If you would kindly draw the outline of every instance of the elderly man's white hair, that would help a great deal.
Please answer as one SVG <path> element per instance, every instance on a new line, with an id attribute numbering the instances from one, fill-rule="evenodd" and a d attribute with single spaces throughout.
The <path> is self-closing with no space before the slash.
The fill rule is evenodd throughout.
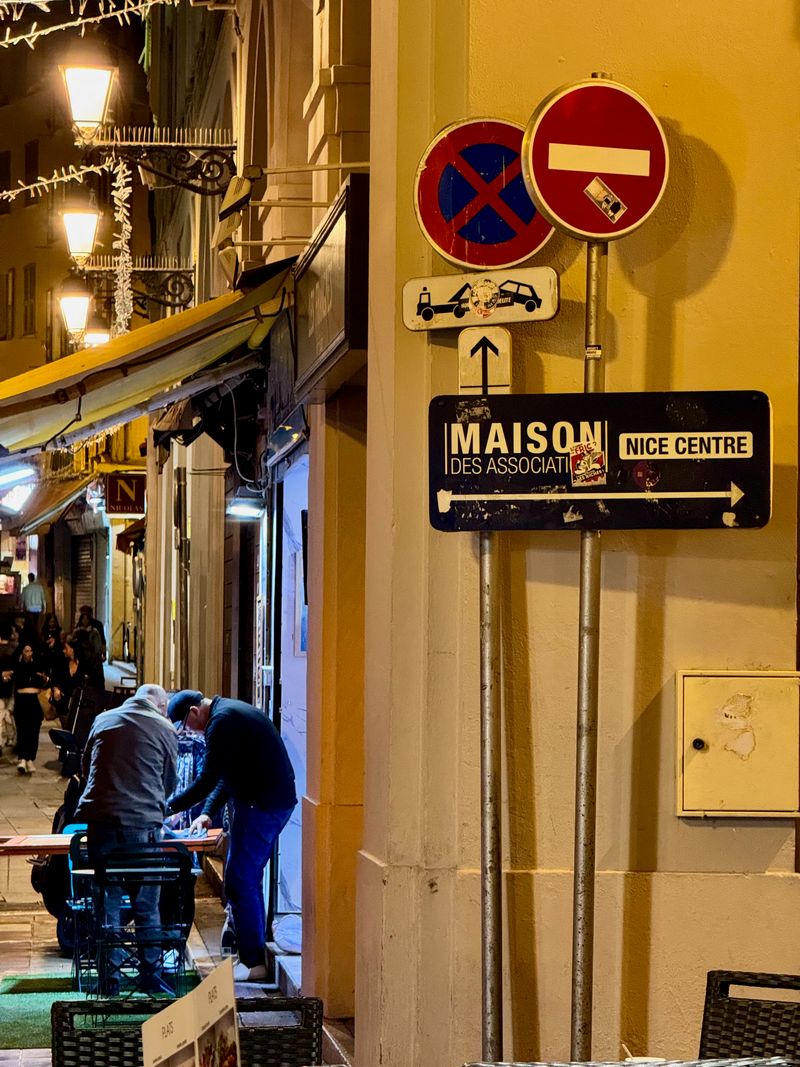
<path id="1" fill-rule="evenodd" d="M 155 706 L 161 714 L 166 715 L 166 711 L 168 700 L 168 696 L 164 688 L 158 685 L 152 684 L 144 684 L 137 689 L 135 695 L 138 698 L 147 700 Z"/>

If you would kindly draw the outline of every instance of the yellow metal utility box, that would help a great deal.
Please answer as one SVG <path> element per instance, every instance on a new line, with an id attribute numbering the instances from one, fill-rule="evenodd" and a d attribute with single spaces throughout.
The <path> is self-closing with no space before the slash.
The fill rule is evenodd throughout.
<path id="1" fill-rule="evenodd" d="M 678 671 L 676 679 L 677 703 L 677 812 L 678 816 L 800 817 L 800 672 Z"/>

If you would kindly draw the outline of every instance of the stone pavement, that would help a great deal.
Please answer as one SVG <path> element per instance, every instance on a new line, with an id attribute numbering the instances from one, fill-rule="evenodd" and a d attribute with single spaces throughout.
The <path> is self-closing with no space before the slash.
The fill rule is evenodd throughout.
<path id="1" fill-rule="evenodd" d="M 49 915 L 30 883 L 30 865 L 25 858 L 0 857 L 0 975 L 33 973 L 70 974 L 72 961 L 61 957 L 56 937 L 56 920 Z M 53 724 L 43 723 L 36 772 L 30 776 L 19 775 L 16 770 L 16 760 L 7 748 L 0 757 L 0 836 L 50 832 L 54 813 L 62 801 L 66 781 L 60 777 L 56 751 L 46 734 Z M 0 1067 L 23 1064 L 27 1067 L 50 1067 L 50 1049 L 20 1051 L 0 1049 Z M 0 1017 L 0 1029 L 13 1025 L 13 1019 Z"/>

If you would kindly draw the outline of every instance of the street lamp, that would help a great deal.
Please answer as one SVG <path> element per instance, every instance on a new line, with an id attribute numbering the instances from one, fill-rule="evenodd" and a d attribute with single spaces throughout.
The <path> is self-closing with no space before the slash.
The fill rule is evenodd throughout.
<path id="1" fill-rule="evenodd" d="M 99 316 L 95 313 L 91 317 L 86 326 L 85 332 L 83 336 L 83 345 L 86 347 L 93 347 L 107 343 L 111 337 L 110 331 L 108 327 Z"/>
<path id="2" fill-rule="evenodd" d="M 79 267 L 83 267 L 93 252 L 100 216 L 100 212 L 95 208 L 67 208 L 61 214 L 66 234 L 69 253 Z"/>
<path id="3" fill-rule="evenodd" d="M 125 160 L 149 175 L 170 185 L 176 185 L 202 195 L 222 195 L 236 170 L 234 155 L 236 148 L 229 131 L 202 129 L 117 128 L 106 125 L 110 98 L 117 69 L 92 62 L 76 62 L 60 66 L 64 80 L 78 144 L 108 157 Z"/>
<path id="4" fill-rule="evenodd" d="M 59 296 L 59 301 L 65 326 L 71 340 L 76 344 L 81 342 L 86 331 L 91 295 L 80 280 L 73 275 L 69 275 L 62 284 Z"/>
<path id="5" fill-rule="evenodd" d="M 99 130 L 106 122 L 112 89 L 117 69 L 113 67 L 84 64 L 67 64 L 59 67 L 64 81 L 74 125 L 81 141 L 87 143 L 91 142 Z"/>

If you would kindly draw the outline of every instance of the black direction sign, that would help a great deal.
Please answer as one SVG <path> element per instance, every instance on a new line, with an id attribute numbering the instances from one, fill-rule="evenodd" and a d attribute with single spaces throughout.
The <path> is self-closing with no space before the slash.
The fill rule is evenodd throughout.
<path id="1" fill-rule="evenodd" d="M 771 407 L 767 395 L 754 391 L 721 392 L 434 396 L 429 409 L 430 515 L 432 525 L 441 531 L 492 530 L 561 530 L 733 528 L 762 527 L 769 521 L 771 506 Z"/>

